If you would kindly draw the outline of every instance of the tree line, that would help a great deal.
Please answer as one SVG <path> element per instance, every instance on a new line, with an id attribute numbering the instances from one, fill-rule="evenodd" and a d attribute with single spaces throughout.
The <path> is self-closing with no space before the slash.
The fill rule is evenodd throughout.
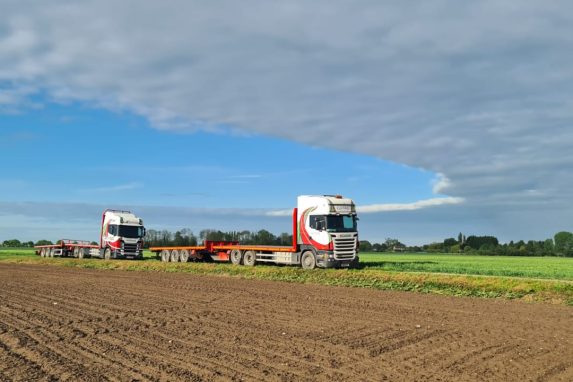
<path id="1" fill-rule="evenodd" d="M 573 232 L 562 231 L 555 234 L 553 238 L 540 241 L 530 240 L 526 242 L 522 240 L 516 242 L 512 241 L 501 244 L 495 236 L 479 236 L 471 235 L 467 237 L 461 233 L 455 238 L 448 238 L 441 242 L 436 242 L 419 246 L 408 246 L 396 239 L 388 238 L 382 243 L 372 243 L 366 240 L 360 241 L 360 252 L 418 252 L 441 253 L 457 253 L 498 256 L 560 256 L 573 257 Z M 224 231 L 208 229 L 202 230 L 197 236 L 189 229 L 184 229 L 173 232 L 166 230 L 158 230 L 148 229 L 144 238 L 145 248 L 165 246 L 194 246 L 205 240 L 218 241 L 234 241 L 248 245 L 252 244 L 290 246 L 292 242 L 292 234 L 282 233 L 277 236 L 265 229 L 254 232 L 246 230 L 242 231 Z M 1 247 L 19 248 L 32 247 L 36 245 L 50 245 L 54 243 L 48 240 L 30 241 L 22 242 L 16 239 L 2 241 Z"/>
<path id="2" fill-rule="evenodd" d="M 441 242 L 436 242 L 419 246 L 406 246 L 398 240 L 389 238 L 383 243 L 372 243 L 368 241 L 360 241 L 360 250 L 363 252 L 418 252 L 441 253 L 458 253 L 495 256 L 558 256 L 573 257 L 573 233 L 564 231 L 555 234 L 553 238 L 549 238 L 541 241 L 530 240 L 526 242 L 522 240 L 516 242 L 512 241 L 501 244 L 495 236 L 477 236 L 473 235 L 466 237 L 464 234 L 460 233 L 457 238 L 448 238 Z"/>

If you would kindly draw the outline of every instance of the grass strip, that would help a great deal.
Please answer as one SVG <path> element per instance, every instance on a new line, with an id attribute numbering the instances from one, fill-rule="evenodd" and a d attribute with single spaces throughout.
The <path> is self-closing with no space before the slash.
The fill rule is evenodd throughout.
<path id="1" fill-rule="evenodd" d="M 488 298 L 518 299 L 551 303 L 573 305 L 573 283 L 567 281 L 501 277 L 493 276 L 454 275 L 441 274 L 398 272 L 372 269 L 344 270 L 324 270 L 320 269 L 309 271 L 296 267 L 258 265 L 254 267 L 236 266 L 229 264 L 199 263 L 164 263 L 152 260 L 140 261 L 119 260 L 107 261 L 96 259 L 77 259 L 41 258 L 29 256 L 10 256 L 0 258 L 2 263 L 37 264 L 90 269 L 139 271 L 181 272 L 199 275 L 212 275 L 241 278 L 326 285 L 428 293 L 453 296 L 466 296 Z"/>

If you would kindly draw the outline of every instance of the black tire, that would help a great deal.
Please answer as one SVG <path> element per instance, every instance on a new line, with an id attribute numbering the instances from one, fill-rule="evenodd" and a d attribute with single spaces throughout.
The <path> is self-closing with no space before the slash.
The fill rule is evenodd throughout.
<path id="1" fill-rule="evenodd" d="M 230 260 L 232 264 L 237 265 L 241 265 L 243 262 L 243 255 L 241 251 L 237 249 L 235 249 L 231 251 L 230 256 Z"/>
<path id="2" fill-rule="evenodd" d="M 170 252 L 167 250 L 162 250 L 161 253 L 161 261 L 164 262 L 169 262 L 170 260 Z"/>
<path id="3" fill-rule="evenodd" d="M 243 256 L 243 265 L 248 266 L 254 266 L 256 262 L 256 254 L 254 251 L 248 250 L 250 251 L 246 251 Z"/>
<path id="4" fill-rule="evenodd" d="M 312 269 L 316 268 L 316 260 L 314 255 L 312 251 L 307 251 L 302 254 L 301 261 L 301 265 L 303 269 Z"/>
<path id="5" fill-rule="evenodd" d="M 175 249 L 171 251 L 170 257 L 170 261 L 173 262 L 179 262 L 180 257 L 179 255 L 179 251 Z"/>
<path id="6" fill-rule="evenodd" d="M 357 255 L 356 257 L 350 264 L 349 268 L 352 269 L 358 269 L 360 267 L 359 258 Z"/>
<path id="7" fill-rule="evenodd" d="M 179 258 L 180 262 L 181 262 L 185 263 L 189 261 L 189 257 L 190 255 L 188 250 L 184 249 L 179 251 Z"/>
<path id="8" fill-rule="evenodd" d="M 105 248 L 104 252 L 104 256 L 103 256 L 105 260 L 111 260 L 111 250 L 108 246 L 108 248 Z"/>

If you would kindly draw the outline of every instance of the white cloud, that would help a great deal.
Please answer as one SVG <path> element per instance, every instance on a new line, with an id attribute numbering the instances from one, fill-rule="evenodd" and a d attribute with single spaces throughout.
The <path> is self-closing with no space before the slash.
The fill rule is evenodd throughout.
<path id="1" fill-rule="evenodd" d="M 80 192 L 87 193 L 93 192 L 98 193 L 105 193 L 130 190 L 141 188 L 143 184 L 135 182 L 130 183 L 110 186 L 103 186 L 83 189 L 79 190 Z"/>
<path id="2" fill-rule="evenodd" d="M 447 178 L 444 174 L 440 173 L 438 173 L 436 177 L 433 181 L 432 188 L 433 193 L 436 194 L 442 194 L 447 192 L 447 188 L 451 186 L 451 182 L 449 178 Z"/>
<path id="3" fill-rule="evenodd" d="M 402 211 L 409 211 L 438 206 L 460 204 L 464 202 L 464 199 L 459 197 L 445 197 L 443 198 L 434 198 L 408 203 L 375 204 L 371 205 L 357 206 L 357 212 L 362 213 L 375 213 L 379 212 Z"/>
<path id="4" fill-rule="evenodd" d="M 573 49 L 573 3 L 567 1 L 541 2 L 532 0 L 463 2 L 454 0 L 392 3 L 375 1 L 291 1 L 279 4 L 260 0 L 199 2 L 195 1 L 152 2 L 95 0 L 78 3 L 63 0 L 47 2 L 3 1 L 0 36 L 0 110 L 14 107 L 40 91 L 59 101 L 79 101 L 113 110 L 128 110 L 147 117 L 157 128 L 171 130 L 247 131 L 289 139 L 311 145 L 363 153 L 439 173 L 433 191 L 465 199 L 467 205 L 487 208 L 501 217 L 516 208 L 526 209 L 532 222 L 549 210 L 571 211 L 573 122 Z"/>

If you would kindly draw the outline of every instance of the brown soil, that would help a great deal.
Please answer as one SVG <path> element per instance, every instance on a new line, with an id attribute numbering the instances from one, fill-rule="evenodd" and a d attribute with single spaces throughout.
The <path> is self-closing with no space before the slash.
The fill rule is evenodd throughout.
<path id="1" fill-rule="evenodd" d="M 213 380 L 353 380 L 443 380 L 526 381 L 573 380 L 573 308 L 513 301 L 446 297 L 408 293 L 243 280 L 225 277 L 202 277 L 185 274 L 85 270 L 69 268 L 0 264 L 0 380 L 181 380 L 190 381 Z"/>

